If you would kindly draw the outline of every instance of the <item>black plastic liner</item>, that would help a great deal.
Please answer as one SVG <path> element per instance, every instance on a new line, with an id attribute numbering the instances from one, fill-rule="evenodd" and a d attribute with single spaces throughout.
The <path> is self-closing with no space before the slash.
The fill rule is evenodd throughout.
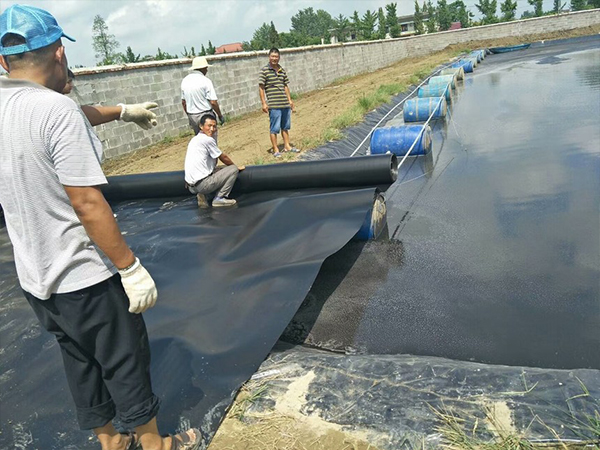
<path id="1" fill-rule="evenodd" d="M 344 188 L 374 186 L 387 187 L 397 179 L 397 161 L 395 155 L 374 155 L 354 158 L 342 158 L 334 160 L 309 161 L 258 166 L 249 166 L 240 172 L 234 186 L 233 195 L 260 191 L 289 190 L 316 188 Z M 184 184 L 184 171 L 179 171 L 116 176 L 109 178 L 109 184 L 101 187 L 103 192 L 108 201 L 164 197 L 178 197 L 191 195 Z"/>
<path id="2" fill-rule="evenodd" d="M 134 200 L 115 203 L 113 209 L 129 244 L 156 280 L 159 293 L 157 305 L 145 313 L 152 350 L 152 377 L 156 393 L 162 400 L 162 407 L 158 417 L 162 432 L 171 432 L 188 424 L 202 427 L 210 436 L 215 432 L 237 390 L 258 368 L 303 300 L 314 280 L 324 259 L 338 250 L 352 238 L 362 225 L 367 211 L 372 207 L 375 188 L 348 190 L 322 190 L 265 192 L 238 196 L 238 207 L 222 210 L 198 210 L 195 198 Z M 0 448 L 57 450 L 97 448 L 88 433 L 76 431 L 75 414 L 63 371 L 59 350 L 54 338 L 42 330 L 19 290 L 6 229 L 0 229 L 0 339 L 3 349 L 0 371 Z"/>
<path id="3" fill-rule="evenodd" d="M 409 157 L 399 169 L 398 181 L 386 191 L 386 203 L 391 242 L 348 246 L 327 260 L 304 303 L 283 336 L 286 340 L 342 352 L 372 354 L 413 354 L 487 363 L 565 369 L 600 369 L 600 215 L 600 170 L 599 83 L 597 59 L 600 47 L 600 35 L 582 39 L 534 45 L 526 51 L 488 57 L 462 85 L 448 121 L 435 123 L 433 152 L 428 156 Z"/>

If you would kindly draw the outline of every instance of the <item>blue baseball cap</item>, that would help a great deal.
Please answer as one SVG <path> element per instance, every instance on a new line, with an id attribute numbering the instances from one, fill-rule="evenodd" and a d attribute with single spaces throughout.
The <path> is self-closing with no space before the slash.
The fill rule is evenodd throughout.
<path id="1" fill-rule="evenodd" d="M 39 49 L 47 46 L 55 42 L 62 37 L 64 37 L 75 43 L 75 40 L 64 33 L 54 17 L 48 12 L 39 8 L 26 5 L 15 4 L 7 8 L 0 16 L 0 55 L 11 55 L 23 53 Z M 20 45 L 5 47 L 2 44 L 2 39 L 9 33 L 15 34 L 24 38 L 26 42 Z"/>

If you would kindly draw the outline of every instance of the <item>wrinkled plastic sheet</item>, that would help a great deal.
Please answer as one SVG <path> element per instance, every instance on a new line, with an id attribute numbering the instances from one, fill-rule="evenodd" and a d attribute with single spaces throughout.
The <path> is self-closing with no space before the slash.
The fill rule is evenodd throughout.
<path id="1" fill-rule="evenodd" d="M 343 355 L 299 346 L 291 347 L 280 342 L 247 385 L 249 392 L 260 391 L 253 404 L 245 413 L 246 421 L 252 422 L 254 413 L 261 417 L 299 414 L 312 416 L 311 423 L 319 423 L 320 430 L 341 429 L 348 439 L 355 438 L 365 441 L 381 450 L 401 450 L 445 448 L 449 438 L 458 428 L 470 442 L 492 442 L 496 436 L 518 436 L 534 443 L 558 444 L 584 443 L 595 449 L 600 445 L 600 436 L 594 434 L 593 421 L 600 409 L 600 371 L 585 369 L 561 370 L 499 365 L 490 365 L 431 357 L 404 355 Z M 290 397 L 297 400 L 292 410 L 288 410 Z"/>
<path id="2" fill-rule="evenodd" d="M 346 244 L 360 228 L 373 201 L 375 188 L 350 190 L 313 190 L 298 192 L 266 192 L 240 196 L 238 207 L 224 210 L 199 210 L 194 198 L 130 200 L 115 204 L 113 210 L 129 244 L 155 278 L 160 293 L 157 305 L 145 313 L 152 351 L 152 376 L 155 392 L 163 400 L 158 419 L 163 433 L 191 425 L 200 426 L 211 435 L 215 432 L 240 385 L 250 377 L 267 355 L 309 290 L 324 259 Z M 97 448 L 88 433 L 76 431 L 75 413 L 65 379 L 59 349 L 54 338 L 42 330 L 19 289 L 6 228 L 0 229 L 0 304 L 2 355 L 0 366 L 0 448 L 53 450 Z"/>

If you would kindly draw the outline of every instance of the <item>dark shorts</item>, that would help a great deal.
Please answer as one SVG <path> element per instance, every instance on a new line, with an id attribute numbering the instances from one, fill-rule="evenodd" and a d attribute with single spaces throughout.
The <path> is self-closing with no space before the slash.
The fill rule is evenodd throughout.
<path id="1" fill-rule="evenodd" d="M 291 108 L 275 108 L 269 109 L 270 127 L 270 134 L 278 134 L 281 130 L 286 131 L 291 128 Z"/>
<path id="2" fill-rule="evenodd" d="M 60 347 L 68 383 L 77 411 L 77 417 L 81 430 L 102 427 L 115 418 L 122 428 L 129 430 L 147 423 L 157 415 L 160 400 L 152 392 L 150 377 L 150 350 L 146 328 L 142 315 L 128 313 L 129 301 L 123 289 L 119 275 L 117 274 L 107 280 L 76 292 L 51 295 L 49 300 L 41 300 L 26 292 L 24 294 L 44 328 L 54 335 Z"/>

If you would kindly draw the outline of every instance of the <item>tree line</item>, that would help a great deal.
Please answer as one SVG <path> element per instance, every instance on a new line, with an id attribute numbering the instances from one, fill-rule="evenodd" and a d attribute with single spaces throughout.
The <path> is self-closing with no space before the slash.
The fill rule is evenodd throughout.
<path id="1" fill-rule="evenodd" d="M 202 44 L 199 52 L 197 53 L 193 45 L 189 50 L 185 46 L 180 56 L 176 54 L 174 55 L 164 51 L 163 52 L 159 46 L 155 55 L 146 55 L 142 57 L 141 54 L 137 54 L 132 50 L 131 46 L 127 46 L 125 53 L 118 51 L 120 44 L 114 35 L 109 33 L 108 27 L 105 21 L 100 15 L 96 15 L 92 26 L 93 46 L 98 66 L 106 65 L 165 60 L 170 59 L 195 57 L 215 54 L 216 49 L 209 39 L 207 47 Z"/>
<path id="2" fill-rule="evenodd" d="M 291 29 L 287 32 L 278 32 L 272 22 L 263 24 L 255 30 L 251 40 L 243 42 L 242 46 L 245 51 L 268 49 L 272 47 L 285 48 L 315 45 L 330 41 L 333 36 L 340 42 L 351 40 L 373 40 L 399 37 L 402 31 L 398 20 L 397 3 L 390 3 L 376 10 L 367 10 L 361 15 L 356 9 L 350 18 L 341 14 L 333 18 L 328 12 L 322 9 L 315 10 L 311 7 L 300 10 L 291 18 Z M 446 0 L 437 0 L 435 6 L 431 0 L 426 0 L 420 5 L 418 0 L 414 2 L 414 33 L 419 34 L 448 30 L 454 22 L 460 22 L 462 28 L 516 20 L 517 0 L 503 0 L 500 5 L 500 15 L 498 15 L 498 0 L 479 0 L 475 6 L 482 16 L 481 20 L 473 21 L 474 16 L 462 0 L 457 0 L 450 3 Z M 120 45 L 113 34 L 109 33 L 108 27 L 102 16 L 98 15 L 94 18 L 93 29 L 93 46 L 98 65 L 129 63 L 211 55 L 217 51 L 209 39 L 207 47 L 202 44 L 198 52 L 193 45 L 189 50 L 185 46 L 180 56 L 170 54 L 158 48 L 156 54 L 142 56 L 134 52 L 129 45 L 124 53 L 118 51 Z M 522 13 L 521 18 L 527 18 L 559 13 L 565 9 L 567 3 L 560 0 L 554 0 L 553 10 L 543 12 L 543 0 L 527 0 L 534 10 Z M 576 11 L 595 8 L 600 8 L 600 0 L 570 0 L 571 10 Z"/>

